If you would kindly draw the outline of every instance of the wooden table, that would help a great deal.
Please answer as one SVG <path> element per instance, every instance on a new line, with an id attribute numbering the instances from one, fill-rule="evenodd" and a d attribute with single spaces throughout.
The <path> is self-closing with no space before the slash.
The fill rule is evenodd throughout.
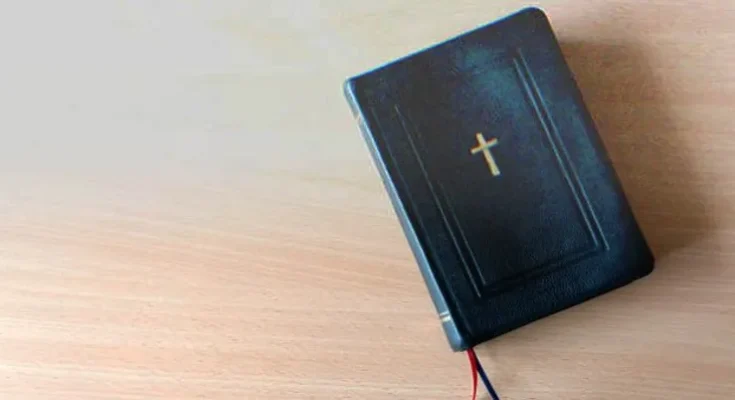
<path id="1" fill-rule="evenodd" d="M 116 1 L 12 2 L 0 6 L 0 134 L 0 399 L 469 399 L 470 379 L 466 356 L 450 352 L 414 261 L 341 92 L 342 79 L 520 9 L 522 1 L 211 1 L 118 2 Z M 728 0 L 543 1 L 642 226 L 659 260 L 655 274 L 640 282 L 482 345 L 478 351 L 504 399 L 732 399 L 735 394 L 735 67 L 735 3 Z"/>

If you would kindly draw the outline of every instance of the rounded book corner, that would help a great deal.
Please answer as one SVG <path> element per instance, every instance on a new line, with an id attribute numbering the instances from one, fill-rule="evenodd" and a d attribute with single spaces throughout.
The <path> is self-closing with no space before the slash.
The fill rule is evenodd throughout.
<path id="1" fill-rule="evenodd" d="M 548 19 L 547 13 L 545 11 L 541 6 L 529 6 L 522 9 L 520 13 L 527 13 L 531 15 L 536 18 L 539 18 Z"/>
<path id="2" fill-rule="evenodd" d="M 355 86 L 355 77 L 351 77 L 344 79 L 342 82 L 342 90 L 345 95 L 350 95 L 354 92 Z"/>
<path id="3" fill-rule="evenodd" d="M 547 13 L 539 6 L 529 6 L 520 11 L 521 14 L 526 14 L 532 19 L 546 25 L 551 26 L 551 22 L 549 17 Z"/>
<path id="4" fill-rule="evenodd" d="M 447 337 L 451 348 L 453 352 L 463 352 L 468 350 L 472 347 L 469 342 L 459 335 L 448 335 Z"/>

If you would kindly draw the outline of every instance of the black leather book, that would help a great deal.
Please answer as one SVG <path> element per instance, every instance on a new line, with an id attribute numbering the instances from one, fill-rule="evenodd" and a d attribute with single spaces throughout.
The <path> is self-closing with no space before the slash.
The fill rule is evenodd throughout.
<path id="1" fill-rule="evenodd" d="M 425 49 L 345 81 L 345 93 L 366 140 L 423 275 L 452 348 L 459 351 L 629 283 L 652 272 L 654 260 L 630 208 L 617 177 L 544 12 L 531 7 L 493 23 Z"/>

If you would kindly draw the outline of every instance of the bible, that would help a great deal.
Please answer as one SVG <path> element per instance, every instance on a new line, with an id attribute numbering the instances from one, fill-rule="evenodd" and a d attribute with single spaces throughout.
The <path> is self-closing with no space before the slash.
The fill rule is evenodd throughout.
<path id="1" fill-rule="evenodd" d="M 654 259 L 633 214 L 620 183 L 545 14 L 537 8 L 529 8 L 346 80 L 344 93 L 360 127 L 427 286 L 452 349 L 463 350 L 627 284 L 652 272 Z"/>

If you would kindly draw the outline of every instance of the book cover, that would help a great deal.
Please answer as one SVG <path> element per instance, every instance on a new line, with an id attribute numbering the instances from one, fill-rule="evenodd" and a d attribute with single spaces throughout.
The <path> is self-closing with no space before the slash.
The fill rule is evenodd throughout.
<path id="1" fill-rule="evenodd" d="M 530 8 L 347 80 L 344 86 L 346 96 L 361 129 L 427 285 L 452 349 L 464 350 L 509 331 L 629 283 L 652 272 L 654 258 L 640 230 L 548 20 L 542 10 Z"/>

